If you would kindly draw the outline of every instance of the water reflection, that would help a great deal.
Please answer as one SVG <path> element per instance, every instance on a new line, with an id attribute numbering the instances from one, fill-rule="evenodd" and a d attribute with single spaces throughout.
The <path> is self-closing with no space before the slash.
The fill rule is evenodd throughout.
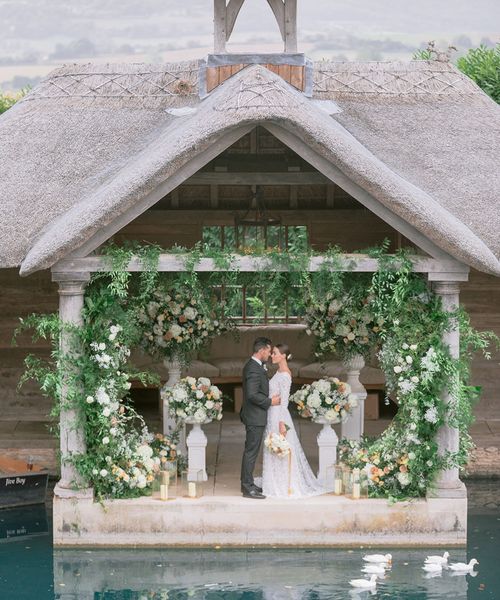
<path id="1" fill-rule="evenodd" d="M 310 600 L 375 597 L 380 598 L 452 598 L 458 600 L 467 598 L 467 576 L 454 577 L 445 570 L 441 576 L 428 578 L 422 568 L 427 549 L 393 551 L 393 567 L 378 584 L 375 592 L 351 590 L 349 579 L 364 577 L 361 572 L 364 550 L 222 550 L 137 550 L 136 551 L 112 550 L 58 550 L 54 552 L 54 588 L 59 599 L 88 598 L 144 600 L 153 598 L 186 599 Z M 462 561 L 466 559 L 465 549 L 452 552 L 453 560 Z"/>

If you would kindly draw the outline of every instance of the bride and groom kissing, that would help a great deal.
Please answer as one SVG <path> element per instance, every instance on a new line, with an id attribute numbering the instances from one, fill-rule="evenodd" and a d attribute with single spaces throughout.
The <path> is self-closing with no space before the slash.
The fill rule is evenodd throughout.
<path id="1" fill-rule="evenodd" d="M 288 345 L 279 343 L 274 345 L 270 339 L 260 336 L 254 342 L 252 355 L 245 365 L 243 371 L 243 402 L 240 417 L 245 426 L 246 433 L 241 472 L 241 492 L 245 498 L 263 499 L 267 497 L 298 498 L 322 494 L 324 490 L 311 470 L 298 438 L 288 407 L 292 378 L 288 363 L 290 357 Z M 286 460 L 268 450 L 264 450 L 262 478 L 262 486 L 256 484 L 253 473 L 263 439 L 272 433 L 280 434 L 286 437 L 291 449 L 291 460 Z M 278 368 L 271 380 L 268 379 L 267 366 L 270 357 Z"/>

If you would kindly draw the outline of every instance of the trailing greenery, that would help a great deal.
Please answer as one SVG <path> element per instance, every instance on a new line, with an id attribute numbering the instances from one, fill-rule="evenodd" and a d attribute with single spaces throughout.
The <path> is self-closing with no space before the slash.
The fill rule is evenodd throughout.
<path id="1" fill-rule="evenodd" d="M 397 416 L 381 437 L 358 444 L 343 441 L 340 447 L 342 460 L 352 466 L 368 466 L 372 483 L 371 494 L 395 499 L 422 496 L 432 487 L 441 468 L 465 465 L 472 444 L 468 431 L 479 390 L 469 385 L 471 356 L 478 350 L 488 356 L 488 345 L 499 342 L 494 334 L 475 332 L 463 307 L 454 314 L 447 313 L 422 276 L 413 272 L 408 251 L 387 255 L 387 243 L 364 252 L 378 260 L 378 271 L 371 273 L 350 273 L 339 248 L 329 249 L 319 270 L 310 273 L 308 264 L 315 255 L 311 250 L 259 251 L 253 255 L 261 261 L 261 270 L 251 273 L 238 272 L 234 253 L 200 245 L 192 251 L 177 247 L 168 251 L 178 256 L 186 271 L 173 274 L 158 273 L 158 258 L 162 250 L 157 246 L 106 246 L 107 270 L 93 276 L 86 292 L 82 327 L 64 325 L 72 344 L 62 352 L 58 344 L 62 326 L 56 315 L 32 315 L 21 323 L 20 329 L 33 328 L 34 335 L 52 340 L 52 354 L 48 362 L 27 356 L 25 379 L 37 379 L 43 393 L 55 399 L 55 411 L 77 407 L 87 442 L 87 454 L 71 458 L 83 479 L 91 483 L 99 497 L 122 497 L 148 493 L 155 467 L 161 459 L 159 447 L 127 399 L 131 379 L 159 384 L 154 375 L 137 372 L 129 360 L 131 348 L 141 347 L 153 356 L 172 358 L 178 350 L 186 366 L 205 343 L 231 326 L 230 315 L 238 308 L 235 285 L 265 291 L 265 302 L 255 308 L 256 322 L 267 312 L 279 314 L 284 302 L 293 303 L 296 314 L 302 314 L 316 337 L 316 353 L 322 361 L 334 355 L 345 360 L 362 353 L 368 361 L 377 358 L 386 376 L 387 395 L 399 405 Z M 455 454 L 437 456 L 436 433 L 445 421 L 460 430 L 460 448 Z M 460 358 L 454 359 L 442 339 L 456 319 L 461 331 Z M 212 258 L 220 271 L 199 274 L 195 268 L 203 258 Z M 173 440 L 163 440 L 162 454 L 171 453 Z M 127 272 L 130 262 L 137 261 L 144 272 Z"/>

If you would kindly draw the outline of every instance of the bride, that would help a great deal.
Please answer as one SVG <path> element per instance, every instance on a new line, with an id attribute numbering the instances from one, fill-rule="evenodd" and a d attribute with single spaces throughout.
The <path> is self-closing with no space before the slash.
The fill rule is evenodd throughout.
<path id="1" fill-rule="evenodd" d="M 292 377 L 287 362 L 291 357 L 288 346 L 284 344 L 276 344 L 272 352 L 272 363 L 278 365 L 278 370 L 271 379 L 269 385 L 269 397 L 278 394 L 281 398 L 281 404 L 269 408 L 267 416 L 267 422 L 264 439 L 271 433 L 279 433 L 285 436 L 291 447 L 291 461 L 288 457 L 281 457 L 266 449 L 264 450 L 262 486 L 264 495 L 268 497 L 278 497 L 297 498 L 323 494 L 324 490 L 311 470 L 297 435 L 288 406 Z"/>

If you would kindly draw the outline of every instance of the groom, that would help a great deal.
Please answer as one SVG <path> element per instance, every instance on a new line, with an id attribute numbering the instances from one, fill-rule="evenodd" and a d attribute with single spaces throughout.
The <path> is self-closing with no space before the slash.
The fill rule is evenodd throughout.
<path id="1" fill-rule="evenodd" d="M 240 417 L 246 428 L 245 447 L 242 460 L 241 477 L 241 490 L 244 497 L 258 499 L 265 499 L 261 488 L 255 485 L 253 477 L 253 472 L 267 422 L 267 412 L 271 405 L 280 405 L 280 396 L 276 395 L 269 399 L 269 382 L 265 366 L 271 353 L 273 343 L 267 338 L 260 337 L 255 340 L 253 347 L 253 355 L 246 363 L 243 370 L 243 405 L 241 410 Z"/>

